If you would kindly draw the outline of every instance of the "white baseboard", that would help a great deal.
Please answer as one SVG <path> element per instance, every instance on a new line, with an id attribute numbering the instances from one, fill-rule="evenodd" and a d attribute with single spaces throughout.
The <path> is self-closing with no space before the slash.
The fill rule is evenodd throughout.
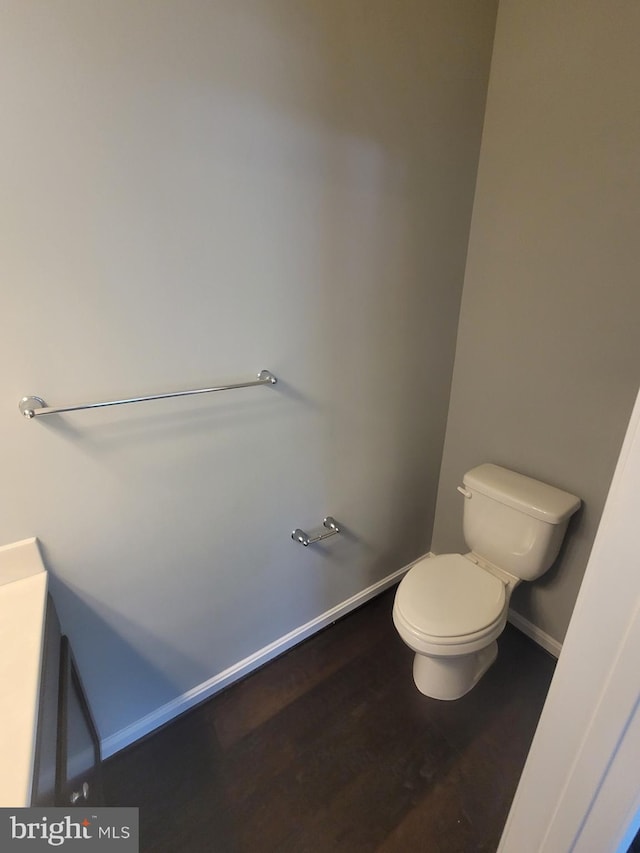
<path id="1" fill-rule="evenodd" d="M 556 658 L 558 658 L 562 648 L 562 644 L 543 631 L 517 612 L 510 608 L 508 612 L 508 621 L 514 626 Z"/>
<path id="2" fill-rule="evenodd" d="M 107 758 L 138 740 L 193 707 L 314 634 L 385 590 L 396 582 L 419 560 L 432 554 L 427 554 L 391 574 L 310 621 L 200 684 L 138 720 L 101 740 L 102 757 Z"/>

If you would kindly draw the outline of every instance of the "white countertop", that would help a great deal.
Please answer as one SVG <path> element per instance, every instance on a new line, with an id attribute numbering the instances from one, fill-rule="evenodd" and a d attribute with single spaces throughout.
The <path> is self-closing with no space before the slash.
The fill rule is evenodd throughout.
<path id="1" fill-rule="evenodd" d="M 40 677 L 47 595 L 47 573 L 44 569 L 36 539 L 30 539 L 0 548 L 0 807 L 18 807 L 30 805 L 40 685 Z"/>

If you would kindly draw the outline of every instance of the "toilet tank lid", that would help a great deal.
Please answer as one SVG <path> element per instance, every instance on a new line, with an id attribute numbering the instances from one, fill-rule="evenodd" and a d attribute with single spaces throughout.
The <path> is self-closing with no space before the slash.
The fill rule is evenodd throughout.
<path id="1" fill-rule="evenodd" d="M 569 518 L 580 506 L 581 500 L 572 494 L 534 479 L 494 464 L 486 463 L 472 469 L 465 474 L 463 480 L 465 486 L 501 503 L 533 517 L 551 524 L 558 524 Z"/>

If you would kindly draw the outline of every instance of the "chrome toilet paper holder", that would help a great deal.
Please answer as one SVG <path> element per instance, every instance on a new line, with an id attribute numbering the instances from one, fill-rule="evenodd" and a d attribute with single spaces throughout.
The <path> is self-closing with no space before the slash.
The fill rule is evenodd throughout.
<path id="1" fill-rule="evenodd" d="M 313 544 L 328 538 L 340 532 L 340 527 L 333 517 L 327 516 L 323 521 L 324 533 L 322 530 L 314 534 L 310 534 L 298 528 L 293 531 L 291 535 L 292 539 L 306 547 L 311 544 Z"/>

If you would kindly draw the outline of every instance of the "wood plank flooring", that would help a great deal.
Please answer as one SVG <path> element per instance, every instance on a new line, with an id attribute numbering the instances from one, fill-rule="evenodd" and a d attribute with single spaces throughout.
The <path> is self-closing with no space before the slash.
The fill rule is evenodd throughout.
<path id="1" fill-rule="evenodd" d="M 104 762 L 106 804 L 140 807 L 141 851 L 152 853 L 403 853 L 463 853 L 495 851 L 553 672 L 555 660 L 509 625 L 500 639 L 498 660 L 472 692 L 453 703 L 424 698 L 412 684 L 412 654 L 398 637 L 391 620 L 394 588 L 153 735 Z"/>

